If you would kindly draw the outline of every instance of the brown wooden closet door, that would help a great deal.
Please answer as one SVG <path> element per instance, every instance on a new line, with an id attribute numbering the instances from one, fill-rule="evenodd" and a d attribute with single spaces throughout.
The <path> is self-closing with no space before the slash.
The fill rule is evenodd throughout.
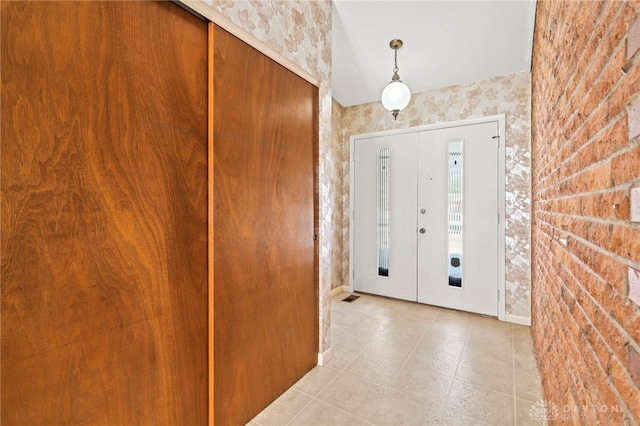
<path id="1" fill-rule="evenodd" d="M 215 423 L 221 425 L 244 424 L 302 376 L 317 364 L 318 342 L 317 286 L 314 276 L 314 153 L 317 147 L 317 89 L 313 86 L 220 28 L 216 28 L 214 34 L 214 256 L 214 312 L 215 316 L 214 387 Z"/>
<path id="2" fill-rule="evenodd" d="M 74 1 L 2 2 L 1 9 L 2 104 L 1 109 L 1 214 L 1 328 L 1 392 L 3 425 L 197 425 L 207 423 L 207 25 L 178 7 L 166 2 L 78 2 Z"/>

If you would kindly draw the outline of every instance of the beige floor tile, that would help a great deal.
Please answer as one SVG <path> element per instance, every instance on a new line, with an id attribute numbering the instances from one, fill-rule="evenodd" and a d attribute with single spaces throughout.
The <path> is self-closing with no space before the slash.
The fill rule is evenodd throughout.
<path id="1" fill-rule="evenodd" d="M 415 364 L 417 369 L 427 369 L 441 372 L 446 375 L 453 376 L 455 375 L 460 359 L 462 351 L 455 347 L 453 347 L 446 349 L 441 348 L 437 350 L 433 350 L 426 346 L 418 346 L 410 356 L 409 361 Z"/>
<path id="2" fill-rule="evenodd" d="M 312 401 L 312 397 L 293 388 L 290 388 L 271 404 L 256 416 L 253 421 L 262 426 L 280 426 L 285 425 L 305 407 L 308 403 Z"/>
<path id="3" fill-rule="evenodd" d="M 422 368 L 415 358 L 411 358 L 404 366 L 390 386 L 390 388 L 412 396 L 423 401 L 431 409 L 435 411 L 440 411 L 446 404 L 449 392 L 453 383 L 453 376 L 446 375 L 441 371 L 433 370 Z"/>
<path id="4" fill-rule="evenodd" d="M 369 353 L 374 356 L 382 356 L 390 358 L 400 363 L 404 363 L 406 359 L 413 351 L 416 345 L 416 342 L 409 339 L 388 339 L 381 335 L 371 341 L 367 347 L 362 352 Z"/>
<path id="5" fill-rule="evenodd" d="M 469 328 L 468 326 L 454 323 L 451 324 L 442 322 L 434 322 L 427 330 L 418 344 L 418 347 L 425 347 L 434 352 L 440 352 L 449 353 L 455 350 L 461 354 L 467 340 Z"/>
<path id="6" fill-rule="evenodd" d="M 516 426 L 542 426 L 548 424 L 545 418 L 547 413 L 536 410 L 534 406 L 535 402 L 530 401 L 516 398 Z"/>
<path id="7" fill-rule="evenodd" d="M 395 321 L 393 321 L 375 338 L 378 340 L 384 339 L 391 344 L 413 343 L 415 345 L 422 337 L 428 329 L 430 325 L 418 324 L 407 324 Z"/>
<path id="8" fill-rule="evenodd" d="M 444 413 L 441 406 L 437 411 L 422 402 L 407 396 L 398 392 L 391 391 L 387 391 L 383 397 L 370 406 L 368 413 L 367 419 L 376 425 L 385 426 L 418 426 L 442 424 L 444 420 Z"/>
<path id="9" fill-rule="evenodd" d="M 381 355 L 396 357 L 405 357 L 399 362 L 403 362 L 414 349 L 424 333 L 426 329 L 419 327 L 409 326 L 404 324 L 392 323 L 378 334 L 370 343 L 364 351 L 372 351 Z"/>
<path id="10" fill-rule="evenodd" d="M 507 337 L 492 334 L 487 332 L 482 333 L 472 330 L 467 341 L 467 346 L 484 347 L 492 351 L 500 351 L 504 353 L 506 358 L 512 358 L 513 354 L 513 340 L 511 336 Z"/>
<path id="11" fill-rule="evenodd" d="M 485 342 L 469 341 L 465 347 L 462 356 L 462 358 L 470 362 L 476 362 L 482 365 L 491 364 L 506 368 L 513 369 L 513 352 L 511 349 L 507 349 L 499 345 L 495 345 Z"/>
<path id="12" fill-rule="evenodd" d="M 359 318 L 362 314 L 362 312 L 348 311 L 344 311 L 346 312 L 340 313 L 332 312 L 331 322 L 332 332 L 336 332 L 347 326 L 351 324 Z"/>
<path id="13" fill-rule="evenodd" d="M 511 336 L 497 335 L 490 332 L 480 332 L 477 330 L 472 329 L 469 334 L 467 343 L 473 346 L 483 346 L 491 348 L 495 351 L 505 352 L 510 354 L 511 356 L 514 349 L 513 339 Z"/>
<path id="14" fill-rule="evenodd" d="M 339 372 L 338 370 L 328 366 L 317 366 L 313 369 L 297 382 L 293 386 L 293 388 L 312 396 L 315 396 L 334 379 Z"/>
<path id="15" fill-rule="evenodd" d="M 366 412 L 372 401 L 380 398 L 384 393 L 384 388 L 380 386 L 343 372 L 322 392 L 318 395 L 318 399 L 356 416 L 362 418 L 362 414 Z"/>
<path id="16" fill-rule="evenodd" d="M 427 311 L 432 312 L 434 315 L 446 308 L 441 308 L 436 306 L 424 304 L 422 303 L 413 303 L 412 301 L 409 305 L 408 310 L 411 311 L 419 311 L 423 312 Z"/>
<path id="17" fill-rule="evenodd" d="M 441 319 L 437 320 L 437 316 L 433 323 L 429 328 L 429 333 L 435 335 L 442 337 L 450 337 L 456 340 L 466 340 L 471 324 L 470 322 L 460 322 L 456 321 L 448 322 Z"/>
<path id="18" fill-rule="evenodd" d="M 512 325 L 513 329 L 514 343 L 514 351 L 528 354 L 534 357 L 534 351 L 530 328 L 530 327 L 519 325 Z"/>
<path id="19" fill-rule="evenodd" d="M 417 325 L 425 327 L 429 326 L 436 316 L 438 311 L 428 307 L 424 306 L 420 306 L 417 308 L 411 307 L 394 318 L 394 322 L 398 322 L 404 324 L 413 325 Z"/>
<path id="20" fill-rule="evenodd" d="M 472 328 L 480 328 L 484 329 L 488 331 L 497 332 L 507 333 L 511 334 L 512 330 L 512 325 L 508 322 L 498 320 L 497 318 L 478 315 L 473 317 L 472 324 Z"/>
<path id="21" fill-rule="evenodd" d="M 447 426 L 492 426 L 487 423 L 482 422 L 476 419 L 471 418 L 463 415 L 459 413 L 447 413 L 445 417 L 444 424 Z"/>
<path id="22" fill-rule="evenodd" d="M 414 304 L 414 302 L 407 301 L 405 300 L 392 298 L 388 297 L 378 296 L 367 294 L 363 296 L 366 297 L 367 302 L 371 304 L 371 306 L 386 307 L 399 307 L 405 309 Z"/>
<path id="23" fill-rule="evenodd" d="M 380 307 L 372 307 L 372 308 L 363 313 L 357 320 L 363 323 L 370 324 L 373 326 L 380 325 L 387 325 L 390 323 L 401 314 L 401 311 L 396 308 Z"/>
<path id="24" fill-rule="evenodd" d="M 447 405 L 447 414 L 460 414 L 485 423 L 499 425 L 513 425 L 515 421 L 514 404 L 513 394 L 509 395 L 494 391 L 455 379 L 452 387 Z"/>
<path id="25" fill-rule="evenodd" d="M 359 378 L 343 373 L 326 389 L 317 398 L 357 417 L 378 425 L 426 425 L 440 423 L 444 420 L 441 410 L 435 411 L 421 401 L 396 391 L 387 389 Z"/>
<path id="26" fill-rule="evenodd" d="M 515 397 L 535 402 L 542 399 L 542 391 L 539 376 L 528 375 L 516 372 L 515 377 Z"/>
<path id="27" fill-rule="evenodd" d="M 513 351 L 513 334 L 510 325 L 499 325 L 504 324 L 495 320 L 497 324 L 491 323 L 483 318 L 482 320 L 474 321 L 471 326 L 468 341 L 474 343 L 483 343 L 496 346 L 499 346 L 509 351 Z"/>
<path id="28" fill-rule="evenodd" d="M 514 372 L 511 364 L 505 367 L 493 364 L 484 364 L 465 356 L 461 361 L 457 369 L 456 378 L 457 379 L 493 390 L 499 392 L 507 394 L 513 394 L 514 390 Z"/>
<path id="29" fill-rule="evenodd" d="M 467 325 L 471 324 L 473 318 L 473 314 L 465 312 L 448 309 L 441 309 L 435 317 L 435 321 L 450 323 L 455 323 Z"/>
<path id="30" fill-rule="evenodd" d="M 351 426 L 363 426 L 372 425 L 371 423 L 353 416 L 318 400 L 315 400 L 305 408 L 289 425 L 302 426 L 326 426 L 330 425 Z"/>
<path id="31" fill-rule="evenodd" d="M 535 357 L 530 354 L 519 352 L 514 352 L 514 367 L 515 371 L 520 373 L 529 375 L 538 376 L 539 374 Z"/>
<path id="32" fill-rule="evenodd" d="M 392 382 L 409 356 L 410 351 L 402 352 L 397 351 L 397 348 L 388 348 L 389 351 L 377 350 L 368 346 L 362 353 L 358 355 L 354 361 L 343 370 L 351 374 L 357 376 L 378 384 L 386 386 Z"/>
<path id="33" fill-rule="evenodd" d="M 344 369 L 348 364 L 350 364 L 361 351 L 360 349 L 356 349 L 349 347 L 339 345 L 334 343 L 332 346 L 332 358 L 327 364 L 329 367 L 340 370 Z"/>
<path id="34" fill-rule="evenodd" d="M 371 325 L 366 322 L 358 322 L 360 323 L 350 325 L 345 327 L 339 332 L 332 336 L 332 342 L 339 345 L 357 349 L 363 349 L 377 335 L 387 326 L 385 325 Z"/>

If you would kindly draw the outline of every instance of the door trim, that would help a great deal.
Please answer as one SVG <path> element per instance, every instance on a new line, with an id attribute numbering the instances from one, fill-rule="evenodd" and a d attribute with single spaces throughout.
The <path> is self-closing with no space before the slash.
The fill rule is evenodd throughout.
<path id="1" fill-rule="evenodd" d="M 498 211 L 499 215 L 498 236 L 498 293 L 496 297 L 498 309 L 498 319 L 504 322 L 508 319 L 506 315 L 506 300 L 505 293 L 506 287 L 505 264 L 506 259 L 505 246 L 505 236 L 506 232 L 505 219 L 506 188 L 505 184 L 506 170 L 505 150 L 506 142 L 506 119 L 504 114 L 495 115 L 454 121 L 421 126 L 362 134 L 352 135 L 350 139 L 350 186 L 349 231 L 349 291 L 354 292 L 354 262 L 355 246 L 354 223 L 355 213 L 353 200 L 355 200 L 355 158 L 355 140 L 370 138 L 412 133 L 494 122 L 498 123 L 500 140 L 498 152 L 498 167 L 499 171 L 498 180 Z"/>

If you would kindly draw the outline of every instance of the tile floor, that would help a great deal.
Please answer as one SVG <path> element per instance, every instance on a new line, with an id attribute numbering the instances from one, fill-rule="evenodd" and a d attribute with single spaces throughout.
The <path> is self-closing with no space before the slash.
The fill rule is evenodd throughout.
<path id="1" fill-rule="evenodd" d="M 341 301 L 350 293 L 342 293 L 332 298 L 332 338 L 333 358 L 326 366 L 316 367 L 252 420 L 248 426 L 308 425 L 510 425 L 543 424 L 529 417 L 530 405 L 542 399 L 540 381 L 536 367 L 529 327 L 516 325 L 477 315 L 369 295 L 359 294 L 360 298 L 352 303 Z"/>

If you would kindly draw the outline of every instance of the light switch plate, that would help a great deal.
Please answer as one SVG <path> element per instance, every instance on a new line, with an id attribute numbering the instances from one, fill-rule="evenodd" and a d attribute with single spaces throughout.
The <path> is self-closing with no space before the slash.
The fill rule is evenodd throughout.
<path id="1" fill-rule="evenodd" d="M 636 304 L 640 306 L 640 272 L 631 267 L 628 268 L 628 269 L 629 299 L 633 301 Z"/>
<path id="2" fill-rule="evenodd" d="M 640 187 L 636 187 L 631 189 L 630 198 L 630 220 L 634 222 L 640 222 Z"/>

